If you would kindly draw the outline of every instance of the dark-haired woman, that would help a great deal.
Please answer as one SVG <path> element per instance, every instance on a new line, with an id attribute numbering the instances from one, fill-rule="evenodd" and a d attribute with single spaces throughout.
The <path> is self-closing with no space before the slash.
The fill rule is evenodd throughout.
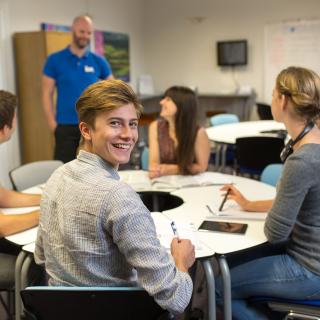
<path id="1" fill-rule="evenodd" d="M 153 122 L 149 128 L 149 176 L 153 178 L 165 175 L 181 174 L 186 175 L 191 174 L 198 174 L 207 170 L 210 152 L 210 146 L 208 137 L 204 128 L 200 127 L 197 120 L 197 101 L 195 93 L 190 88 L 174 86 L 165 91 L 164 97 L 160 102 L 161 106 L 160 119 Z"/>

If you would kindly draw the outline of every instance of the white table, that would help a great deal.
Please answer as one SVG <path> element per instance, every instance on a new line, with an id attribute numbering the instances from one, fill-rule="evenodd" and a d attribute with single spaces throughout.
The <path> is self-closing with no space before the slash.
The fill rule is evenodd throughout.
<path id="1" fill-rule="evenodd" d="M 36 236 L 37 232 L 37 227 L 35 227 L 25 231 L 9 236 L 6 237 L 6 239 L 16 244 L 17 245 L 22 246 L 35 241 Z M 33 211 L 38 210 L 41 208 L 38 206 L 29 206 L 29 207 L 7 208 L 1 208 L 0 210 L 5 214 L 20 214 L 27 213 Z M 42 186 L 35 186 L 33 187 L 28 189 L 23 192 L 25 193 L 36 194 L 41 194 L 42 192 Z"/>
<path id="2" fill-rule="evenodd" d="M 225 319 L 232 320 L 231 307 L 231 286 L 229 269 L 225 259 L 224 254 L 252 247 L 267 241 L 263 231 L 264 220 L 247 220 L 223 217 L 218 218 L 209 213 L 206 204 L 211 206 L 221 204 L 221 186 L 211 186 L 209 187 L 181 189 L 172 192 L 173 195 L 180 196 L 185 202 L 181 207 L 163 212 L 168 218 L 177 221 L 187 221 L 192 222 L 197 229 L 204 220 L 225 220 L 233 222 L 248 223 L 248 228 L 245 235 L 229 234 L 224 234 L 216 232 L 198 232 L 198 236 L 201 242 L 206 244 L 210 248 L 217 254 L 224 285 L 224 313 Z M 245 196 L 252 200 L 267 199 L 272 199 L 275 195 L 275 188 L 258 181 L 236 176 L 228 176 Z M 215 294 L 214 277 L 211 265 L 208 259 L 204 259 L 202 262 L 206 275 L 208 287 L 208 295 L 209 319 L 215 319 Z M 234 205 L 231 200 L 225 203 L 226 210 Z"/>
<path id="3" fill-rule="evenodd" d="M 226 220 L 234 222 L 247 223 L 248 227 L 245 235 L 228 234 L 224 234 L 212 232 L 198 232 L 197 235 L 201 243 L 205 244 L 205 251 L 200 250 L 196 253 L 196 257 L 201 260 L 206 274 L 208 289 L 209 320 L 215 319 L 215 292 L 214 277 L 212 268 L 208 258 L 212 257 L 212 252 L 219 255 L 219 263 L 224 281 L 225 319 L 231 320 L 231 295 L 229 270 L 225 259 L 223 255 L 232 252 L 252 247 L 259 244 L 264 243 L 266 239 L 263 232 L 264 220 L 247 220 L 223 217 L 218 218 L 213 216 L 205 205 L 215 206 L 219 206 L 222 200 L 220 189 L 221 185 L 189 188 L 184 188 L 173 190 L 169 190 L 170 194 L 180 197 L 184 200 L 184 204 L 177 208 L 162 212 L 170 219 L 179 222 L 184 222 L 193 223 L 197 229 L 204 220 Z M 252 200 L 267 199 L 271 199 L 275 197 L 275 187 L 253 180 L 237 176 L 227 175 L 223 175 L 237 186 L 245 196 Z M 119 173 L 128 183 L 132 182 L 132 186 L 138 191 L 141 190 L 145 191 L 144 180 L 146 175 L 142 172 L 127 171 Z M 225 206 L 226 210 L 230 207 L 236 207 L 232 201 L 228 201 Z M 137 183 L 138 179 L 130 174 L 138 176 L 141 175 L 141 183 Z M 152 191 L 158 191 L 153 188 Z"/>
<path id="4" fill-rule="evenodd" d="M 285 127 L 283 123 L 279 123 L 273 120 L 261 120 L 259 121 L 248 121 L 217 126 L 210 127 L 206 129 L 208 135 L 210 140 L 218 144 L 217 147 L 216 164 L 215 162 L 216 168 L 224 168 L 226 164 L 226 152 L 228 145 L 234 145 L 237 138 L 252 136 L 275 136 L 271 133 L 264 133 L 261 131 L 278 130 L 285 130 Z M 219 159 L 221 158 L 221 164 Z"/>
<path id="5" fill-rule="evenodd" d="M 248 227 L 246 235 L 224 234 L 212 232 L 197 232 L 197 236 L 201 244 L 201 250 L 196 250 L 196 255 L 197 259 L 201 259 L 207 279 L 208 287 L 209 319 L 215 319 L 215 293 L 214 276 L 212 268 L 208 258 L 212 257 L 216 253 L 223 254 L 251 247 L 266 241 L 263 231 L 264 220 L 246 220 Z M 184 188 L 168 191 L 173 195 L 180 197 L 184 200 L 184 204 L 177 208 L 162 212 L 168 218 L 179 222 L 193 223 L 197 229 L 203 220 L 219 220 L 210 213 L 205 205 L 218 206 L 222 199 L 220 190 L 221 186 L 216 185 L 214 186 Z M 21 308 L 20 291 L 25 284 L 23 275 L 26 271 L 29 264 L 28 252 L 34 252 L 34 242 L 36 238 L 37 228 L 36 228 L 6 238 L 20 245 L 29 245 L 24 247 L 17 259 L 15 274 L 16 284 L 16 319 L 20 320 Z M 225 175 L 242 191 L 244 195 L 253 200 L 273 198 L 275 195 L 275 188 L 258 181 L 236 176 Z M 230 279 L 226 262 L 223 256 L 220 256 L 219 261 L 224 280 L 225 290 L 225 319 L 231 319 L 231 306 Z M 240 222 L 244 223 L 244 220 L 222 217 L 229 221 Z M 226 210 L 234 205 L 232 201 L 228 201 L 225 206 Z M 120 175 L 127 176 L 128 172 L 120 172 Z M 138 185 L 142 190 L 146 190 L 142 185 Z M 26 238 L 25 232 L 29 233 Z"/>
<path id="6" fill-rule="evenodd" d="M 279 130 L 285 130 L 285 127 L 283 123 L 280 123 L 273 120 L 261 120 L 259 121 L 247 121 L 210 127 L 206 129 L 208 135 L 210 140 L 218 143 L 235 144 L 237 138 L 251 136 L 261 136 L 270 135 L 270 133 L 263 133 L 260 131 Z"/>

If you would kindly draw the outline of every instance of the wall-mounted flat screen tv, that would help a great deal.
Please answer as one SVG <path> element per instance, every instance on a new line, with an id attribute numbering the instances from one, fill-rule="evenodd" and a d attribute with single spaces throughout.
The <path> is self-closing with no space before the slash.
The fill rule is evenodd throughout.
<path id="1" fill-rule="evenodd" d="M 247 40 L 235 40 L 233 41 L 218 41 L 217 44 L 217 61 L 219 66 L 235 66 L 246 65 L 247 63 Z"/>

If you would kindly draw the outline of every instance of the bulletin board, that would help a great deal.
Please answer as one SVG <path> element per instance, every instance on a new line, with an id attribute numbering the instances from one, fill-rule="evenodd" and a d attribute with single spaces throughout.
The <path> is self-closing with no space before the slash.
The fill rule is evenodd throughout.
<path id="1" fill-rule="evenodd" d="M 264 101 L 271 101 L 271 96 L 277 74 L 284 68 L 290 66 L 299 66 L 309 68 L 320 74 L 320 20 L 299 20 L 295 21 L 290 21 L 274 24 L 266 25 L 264 31 L 265 35 L 264 74 Z"/>

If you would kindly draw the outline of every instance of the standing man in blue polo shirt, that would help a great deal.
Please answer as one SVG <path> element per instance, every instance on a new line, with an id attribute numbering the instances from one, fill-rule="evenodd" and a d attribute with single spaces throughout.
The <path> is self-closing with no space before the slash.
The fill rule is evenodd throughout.
<path id="1" fill-rule="evenodd" d="M 86 16 L 79 16 L 74 19 L 72 26 L 72 42 L 67 48 L 52 54 L 48 58 L 43 69 L 42 90 L 42 97 L 43 105 L 48 124 L 55 136 L 55 144 L 54 159 L 66 162 L 73 160 L 76 156 L 77 149 L 79 144 L 80 136 L 78 125 L 78 121 L 75 104 L 84 89 L 90 85 L 100 80 L 113 78 L 112 72 L 109 64 L 106 59 L 89 51 L 89 45 L 93 30 L 93 24 L 91 19 Z M 57 89 L 57 100 L 56 111 L 54 111 L 54 104 L 53 100 L 55 88 Z"/>

